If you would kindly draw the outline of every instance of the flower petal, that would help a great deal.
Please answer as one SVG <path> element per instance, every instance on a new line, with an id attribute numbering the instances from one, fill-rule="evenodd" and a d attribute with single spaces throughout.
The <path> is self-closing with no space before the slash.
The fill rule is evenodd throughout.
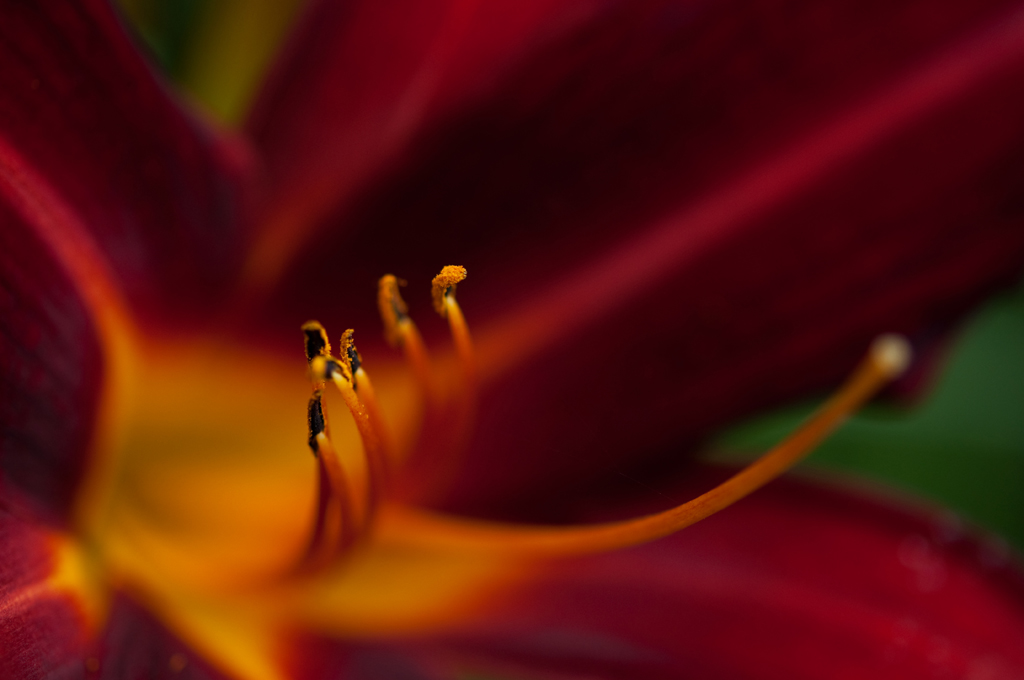
<path id="1" fill-rule="evenodd" d="M 58 677 L 75 677 L 82 673 L 85 647 L 96 623 L 95 602 L 83 577 L 83 567 L 73 546 L 66 540 L 36 525 L 21 512 L 14 512 L 7 502 L 0 505 L 0 648 L 0 677 L 30 680 Z"/>
<path id="2" fill-rule="evenodd" d="M 200 655 L 196 653 L 148 612 L 126 596 L 119 596 L 113 603 L 106 628 L 90 650 L 89 662 L 94 669 L 95 677 L 101 680 L 123 680 L 141 678 L 156 680 L 218 680 L 231 677 L 213 667 Z"/>
<path id="3" fill-rule="evenodd" d="M 423 638 L 371 643 L 321 643 L 318 655 L 308 643 L 296 663 L 298 677 L 344 677 L 675 678 L 898 678 L 969 677 L 1014 678 L 1024 673 L 1024 580 L 1005 563 L 997 567 L 998 554 L 962 534 L 957 524 L 798 483 L 783 481 L 728 510 L 669 539 L 629 551 L 547 565 L 520 587 L 511 589 L 453 629 Z"/>
<path id="4" fill-rule="evenodd" d="M 51 522 L 57 522 L 69 513 L 77 484 L 86 467 L 88 450 L 96 432 L 100 390 L 105 363 L 97 331 L 86 299 L 51 251 L 30 226 L 0 196 L 0 322 L 0 372 L 3 388 L 0 392 L 0 491 L 5 498 L 18 492 Z"/>
<path id="5" fill-rule="evenodd" d="M 0 41 L 0 87 L 5 94 L 0 105 L 0 140 L 24 158 L 81 219 L 137 309 L 152 317 L 171 310 L 195 316 L 217 300 L 216 291 L 229 281 L 239 260 L 240 249 L 234 168 L 237 164 L 222 142 L 179 109 L 136 50 L 107 1 L 89 0 L 80 3 L 4 1 Z"/>
<path id="6" fill-rule="evenodd" d="M 269 185 L 263 208 L 265 230 L 250 263 L 254 283 L 261 285 L 275 279 L 295 254 L 313 236 L 327 212 L 352 202 L 371 177 L 395 156 L 403 154 L 410 139 L 452 109 L 490 87 L 497 77 L 543 43 L 572 29 L 609 2 L 585 2 L 578 0 L 527 0 L 479 2 L 472 0 L 418 0 L 411 2 L 313 2 L 256 105 L 247 127 L 266 159 Z"/>
<path id="7" fill-rule="evenodd" d="M 1017 85 L 1024 71 L 1024 22 L 1020 2 L 830 4 L 737 2 L 635 5 L 603 14 L 520 65 L 480 99 L 407 144 L 408 152 L 360 203 L 340 215 L 336 238 L 321 237 L 297 265 L 275 304 L 291 316 L 287 327 L 343 309 L 351 324 L 368 317 L 373 305 L 337 293 L 364 289 L 382 271 L 425 282 L 439 265 L 456 261 L 471 271 L 459 299 L 477 330 L 486 394 L 460 493 L 468 505 L 511 497 L 541 482 L 555 484 L 655 456 L 669 444 L 688 444 L 732 418 L 836 381 L 878 332 L 902 330 L 924 341 L 945 328 L 984 294 L 1018 276 L 1024 257 L 1019 181 L 1024 174 L 1024 100 Z"/>

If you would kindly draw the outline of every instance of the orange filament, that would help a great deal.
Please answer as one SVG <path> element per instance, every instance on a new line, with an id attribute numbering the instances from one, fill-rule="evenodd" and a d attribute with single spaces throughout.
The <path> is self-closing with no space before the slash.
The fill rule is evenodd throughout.
<path id="1" fill-rule="evenodd" d="M 385 479 L 387 465 L 395 462 L 394 458 L 395 454 L 389 431 L 385 425 L 373 385 L 369 375 L 364 368 L 361 357 L 354 343 L 354 330 L 347 329 L 341 339 L 341 360 L 351 377 L 351 383 L 368 415 L 370 427 L 376 435 L 382 455 L 371 457 L 370 463 L 379 467 L 376 471 L 378 479 Z"/>
<path id="2" fill-rule="evenodd" d="M 453 477 L 456 471 L 454 467 L 468 442 L 476 412 L 478 394 L 476 353 L 466 321 L 455 295 L 457 284 L 465 280 L 468 272 L 463 266 L 446 266 L 432 281 L 432 298 L 435 309 L 448 322 L 460 370 L 460 380 L 450 388 L 450 398 L 453 403 L 450 425 L 450 441 L 445 462 L 449 469 L 440 471 L 440 481 Z"/>
<path id="3" fill-rule="evenodd" d="M 390 509 L 389 519 L 401 526 L 412 540 L 422 540 L 431 547 L 480 551 L 562 556 L 611 551 L 651 541 L 676 532 L 727 507 L 775 478 L 812 452 L 823 440 L 885 385 L 904 371 L 910 360 L 909 344 L 901 336 L 885 335 L 874 342 L 868 355 L 840 389 L 791 435 L 746 468 L 715 488 L 688 502 L 666 511 L 634 519 L 582 526 L 550 527 L 519 525 L 464 519 L 399 507 Z"/>
<path id="4" fill-rule="evenodd" d="M 430 356 L 416 326 L 408 314 L 408 309 L 398 288 L 406 283 L 390 274 L 380 278 L 378 285 L 378 305 L 384 328 L 385 338 L 391 346 L 401 348 L 429 408 L 436 409 L 440 401 L 438 388 L 434 375 Z"/>
<path id="5" fill-rule="evenodd" d="M 341 341 L 343 359 L 337 359 L 330 355 L 330 346 L 323 326 L 314 320 L 303 325 L 307 360 L 314 393 L 309 406 L 309 445 L 318 459 L 319 495 L 317 516 L 309 548 L 299 570 L 315 570 L 331 563 L 369 530 L 374 510 L 379 502 L 386 466 L 381 423 L 376 423 L 355 391 L 357 375 L 361 375 L 364 381 L 363 388 L 372 395 L 372 389 L 354 344 L 352 330 L 346 331 Z M 338 452 L 334 447 L 328 434 L 327 413 L 322 400 L 322 391 L 328 379 L 336 386 L 353 417 L 363 443 L 363 451 L 348 449 Z"/>
<path id="6" fill-rule="evenodd" d="M 341 455 L 341 462 L 350 480 L 357 523 L 361 526 L 368 522 L 374 507 L 379 500 L 381 480 L 379 473 L 382 469 L 383 453 L 380 438 L 372 423 L 366 408 L 362 403 L 353 388 L 350 378 L 341 371 L 328 369 L 330 378 L 339 391 L 354 420 L 363 444 L 363 452 L 349 449 Z"/>
<path id="7" fill-rule="evenodd" d="M 435 309 L 449 322 L 459 371 L 454 375 L 444 367 L 438 375 L 419 333 L 408 313 L 408 308 L 398 289 L 404 282 L 391 275 L 385 275 L 379 280 L 378 303 L 386 338 L 392 345 L 401 347 L 423 395 L 426 408 L 419 442 L 405 462 L 411 473 L 406 475 L 401 495 L 425 499 L 436 495 L 455 475 L 458 458 L 467 443 L 475 415 L 477 395 L 477 362 L 471 337 L 464 317 L 455 297 L 456 286 L 467 277 L 466 268 L 459 266 L 447 266 L 432 280 L 432 296 Z M 438 378 L 448 376 L 456 378 L 442 383 Z"/>
<path id="8" fill-rule="evenodd" d="M 309 445 L 318 461 L 318 497 L 317 514 L 308 548 L 304 557 L 298 566 L 298 571 L 313 571 L 331 562 L 343 549 L 346 531 L 352 523 L 351 502 L 346 479 L 335 449 L 328 435 L 327 415 L 322 403 L 322 392 L 325 385 L 323 375 L 313 370 L 313 362 L 329 355 L 330 345 L 325 329 L 317 321 L 310 321 L 302 325 L 305 342 L 305 351 L 314 392 L 308 406 Z"/>
<path id="9" fill-rule="evenodd" d="M 314 571 L 333 561 L 344 549 L 348 543 L 347 536 L 352 534 L 351 528 L 353 521 L 347 481 L 336 451 L 326 431 L 326 419 L 322 404 L 322 391 L 316 388 L 309 404 L 309 444 L 318 462 L 318 500 L 317 515 L 312 534 L 305 556 L 298 566 L 298 571 Z"/>
<path id="10" fill-rule="evenodd" d="M 359 397 L 366 409 L 372 428 L 377 432 L 383 454 L 383 464 L 388 465 L 396 462 L 396 457 L 395 449 L 381 412 L 374 388 L 369 375 L 361 366 L 353 374 Z"/>
<path id="11" fill-rule="evenodd" d="M 351 505 L 344 474 L 336 452 L 330 440 L 323 432 L 316 436 L 318 466 L 319 492 L 317 518 L 310 543 L 305 557 L 299 566 L 301 571 L 315 571 L 331 563 L 346 550 L 353 532 L 350 528 L 354 523 L 351 513 Z"/>
<path id="12" fill-rule="evenodd" d="M 463 390 L 469 392 L 475 392 L 477 370 L 475 352 L 470 334 L 463 314 L 456 300 L 455 294 L 457 285 L 467 277 L 466 268 L 459 266 L 447 266 L 432 280 L 432 297 L 435 309 L 442 317 L 448 320 L 453 340 L 463 374 L 464 385 Z"/>

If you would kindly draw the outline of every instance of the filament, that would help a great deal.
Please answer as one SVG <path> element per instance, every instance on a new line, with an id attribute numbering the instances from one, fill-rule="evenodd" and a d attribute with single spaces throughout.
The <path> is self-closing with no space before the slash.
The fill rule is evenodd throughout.
<path id="1" fill-rule="evenodd" d="M 432 297 L 434 308 L 443 318 L 447 319 L 458 362 L 458 380 L 450 387 L 449 398 L 451 405 L 449 420 L 447 452 L 442 462 L 444 467 L 439 467 L 436 478 L 441 486 L 455 476 L 459 460 L 468 443 L 476 415 L 478 396 L 477 363 L 474 345 L 463 313 L 456 299 L 456 286 L 467 278 L 467 271 L 463 266 L 450 266 L 444 267 L 432 281 Z"/>
<path id="2" fill-rule="evenodd" d="M 508 524 L 460 518 L 395 506 L 389 510 L 389 519 L 401 526 L 412 542 L 422 538 L 429 546 L 476 551 L 525 553 L 541 555 L 564 556 L 610 551 L 644 543 L 666 536 L 693 524 L 729 506 L 775 478 L 808 455 L 853 413 L 889 382 L 904 372 L 910 360 L 910 347 L 901 336 L 885 335 L 875 340 L 867 356 L 836 393 L 789 436 L 761 457 L 720 485 L 682 505 L 662 512 L 634 519 L 581 526 L 548 527 Z"/>
<path id="3" fill-rule="evenodd" d="M 336 451 L 327 432 L 327 421 L 322 402 L 322 391 L 316 388 L 308 406 L 309 445 L 318 461 L 318 490 L 317 513 L 309 545 L 303 558 L 298 565 L 297 570 L 303 572 L 315 571 L 332 562 L 346 547 L 353 523 L 351 500 L 347 480 Z"/>
<path id="4" fill-rule="evenodd" d="M 307 553 L 301 565 L 302 569 L 309 571 L 315 571 L 333 562 L 337 556 L 343 553 L 350 542 L 349 537 L 352 533 L 348 530 L 354 521 L 351 512 L 351 504 L 344 475 L 335 450 L 329 438 L 322 433 L 316 437 L 318 441 L 319 491 L 317 519 Z"/>
<path id="5" fill-rule="evenodd" d="M 401 497 L 422 500 L 435 497 L 455 474 L 456 459 L 466 440 L 475 412 L 467 404 L 475 405 L 475 389 L 466 389 L 470 385 L 475 385 L 475 363 L 472 346 L 461 310 L 456 309 L 448 321 L 460 329 L 456 337 L 456 351 L 461 368 L 455 383 L 442 385 L 430 355 L 400 293 L 400 287 L 406 283 L 389 274 L 380 278 L 378 285 L 378 304 L 386 338 L 392 346 L 400 347 L 414 376 L 425 405 L 420 437 L 405 461 L 406 473 L 402 478 L 403 483 L 397 491 Z M 448 316 L 444 294 L 465 277 L 465 269 L 447 267 L 438 278 L 451 269 L 462 270 L 449 277 L 452 283 L 443 285 L 441 293 L 435 301 L 435 308 L 440 305 L 444 316 Z"/>
<path id="6" fill-rule="evenodd" d="M 307 553 L 299 565 L 299 571 L 314 571 L 330 564 L 367 533 L 371 525 L 373 512 L 380 500 L 386 466 L 382 430 L 355 392 L 357 375 L 363 376 L 363 390 L 372 395 L 372 388 L 354 344 L 352 330 L 346 331 L 341 340 L 342 360 L 332 357 L 326 332 L 318 322 L 312 321 L 303 325 L 306 355 L 314 393 L 308 406 L 309 446 L 318 460 L 318 496 L 317 513 Z M 323 402 L 323 390 L 330 380 L 339 391 L 354 420 L 363 444 L 363 451 L 348 447 L 339 452 L 333 445 L 329 434 L 327 410 Z"/>
<path id="7" fill-rule="evenodd" d="M 341 371 L 328 367 L 328 376 L 340 393 L 354 420 L 363 445 L 363 452 L 350 447 L 340 455 L 340 460 L 349 480 L 352 492 L 355 521 L 361 528 L 367 525 L 373 510 L 379 500 L 382 480 L 378 473 L 383 467 L 384 455 L 380 438 L 370 418 L 368 411 L 355 392 L 350 378 Z M 370 464 L 371 459 L 377 464 Z"/>
<path id="8" fill-rule="evenodd" d="M 351 377 L 351 385 L 358 395 L 358 399 L 363 405 L 369 420 L 369 429 L 375 436 L 378 444 L 368 454 L 370 461 L 377 479 L 386 480 L 388 467 L 394 462 L 395 451 L 390 433 L 384 421 L 372 382 L 354 342 L 354 330 L 348 329 L 343 334 L 341 340 L 341 360 Z"/>
<path id="9" fill-rule="evenodd" d="M 447 319 L 462 373 L 462 384 L 459 389 L 461 400 L 475 403 L 477 382 L 477 364 L 475 351 L 468 327 L 455 295 L 457 284 L 465 280 L 467 273 L 466 268 L 459 266 L 447 266 L 432 280 L 432 296 L 435 309 L 442 317 Z"/>
<path id="10" fill-rule="evenodd" d="M 406 283 L 390 274 L 382 277 L 378 283 L 378 306 L 384 327 L 385 338 L 391 346 L 401 348 L 410 367 L 428 408 L 436 411 L 440 402 L 439 389 L 435 378 L 430 356 L 418 330 L 408 313 L 408 308 L 400 293 L 399 287 Z"/>

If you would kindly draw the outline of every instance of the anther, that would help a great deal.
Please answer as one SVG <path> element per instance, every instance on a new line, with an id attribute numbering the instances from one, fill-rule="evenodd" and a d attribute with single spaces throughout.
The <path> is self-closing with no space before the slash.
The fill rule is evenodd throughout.
<path id="1" fill-rule="evenodd" d="M 308 363 L 318 356 L 329 356 L 331 352 L 330 344 L 325 330 L 319 322 L 315 321 L 309 321 L 302 325 L 305 341 L 305 353 Z"/>
<path id="2" fill-rule="evenodd" d="M 318 441 L 318 436 L 325 432 L 326 426 L 322 406 L 322 391 L 316 390 L 308 405 L 308 426 L 309 436 L 308 443 L 314 455 L 319 456 L 320 447 Z"/>
<path id="3" fill-rule="evenodd" d="M 354 389 L 358 389 L 359 385 L 357 377 L 357 373 L 361 371 L 361 359 L 354 342 L 354 329 L 348 329 L 343 333 L 340 343 L 340 355 L 341 361 L 345 364 L 348 375 L 352 376 L 351 381 Z"/>
<path id="4" fill-rule="evenodd" d="M 467 278 L 467 270 L 461 266 L 450 265 L 444 267 L 440 273 L 432 280 L 432 299 L 435 310 L 445 319 L 448 315 L 449 306 L 447 302 L 449 298 L 454 301 L 456 285 Z"/>

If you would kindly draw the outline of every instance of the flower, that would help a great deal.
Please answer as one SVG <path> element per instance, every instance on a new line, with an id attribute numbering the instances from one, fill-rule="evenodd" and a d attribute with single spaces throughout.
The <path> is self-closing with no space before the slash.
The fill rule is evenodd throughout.
<path id="1" fill-rule="evenodd" d="M 417 3 L 398 13 L 382 3 L 314 3 L 251 116 L 246 142 L 214 133 L 174 106 L 100 0 L 2 4 L 0 67 L 0 266 L 5 290 L 2 500 L 0 504 L 0 672 L 10 677 L 216 675 L 246 677 L 559 676 L 914 676 L 1019 677 L 1024 666 L 1020 579 L 989 551 L 948 523 L 795 482 L 780 484 L 671 539 L 627 551 L 556 562 L 432 547 L 433 535 L 378 536 L 328 571 L 300 580 L 280 577 L 301 553 L 315 515 L 302 409 L 310 391 L 285 341 L 309 317 L 367 328 L 376 277 L 393 270 L 415 283 L 449 260 L 472 265 L 473 285 L 461 287 L 479 351 L 479 412 L 455 478 L 402 490 L 423 504 L 483 516 L 577 522 L 623 515 L 629 506 L 591 485 L 623 461 L 658 461 L 738 414 L 836 381 L 877 332 L 895 328 L 922 344 L 983 294 L 1018 274 L 1024 242 L 1019 195 L 1024 21 L 1014 3 L 833 3 L 828 6 L 749 3 Z M 411 374 L 359 333 L 399 450 L 414 439 L 420 408 Z M 357 433 L 335 415 L 331 437 L 339 452 L 358 450 Z"/>

